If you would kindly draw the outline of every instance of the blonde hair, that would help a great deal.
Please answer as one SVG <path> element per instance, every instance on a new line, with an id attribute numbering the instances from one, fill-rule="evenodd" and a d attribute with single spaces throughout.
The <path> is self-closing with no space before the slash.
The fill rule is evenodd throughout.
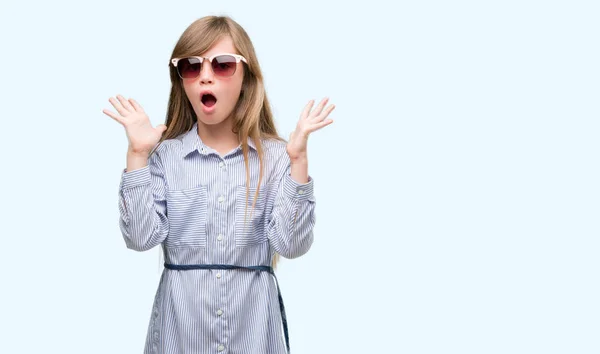
<path id="1" fill-rule="evenodd" d="M 259 172 L 258 187 L 264 175 L 263 164 L 264 152 L 260 139 L 272 139 L 283 140 L 279 135 L 275 126 L 269 102 L 265 90 L 262 74 L 252 42 L 247 33 L 238 23 L 228 16 L 206 16 L 195 21 L 183 32 L 175 46 L 171 55 L 171 59 L 177 57 L 198 56 L 207 51 L 220 40 L 225 37 L 230 37 L 237 52 L 246 58 L 247 63 L 240 62 L 244 67 L 244 74 L 240 96 L 238 101 L 232 112 L 233 124 L 233 132 L 237 134 L 241 143 L 246 172 L 246 207 L 249 194 L 249 188 L 250 176 L 248 155 L 249 151 L 248 138 L 252 139 L 257 149 L 259 160 Z M 167 128 L 153 152 L 164 140 L 174 138 L 190 130 L 197 121 L 197 117 L 186 95 L 180 78 L 174 66 L 169 64 L 170 78 L 172 83 L 165 123 Z M 272 264 L 274 269 L 277 264 L 279 255 L 275 253 Z M 260 188 L 256 188 L 253 207 L 255 203 Z"/>

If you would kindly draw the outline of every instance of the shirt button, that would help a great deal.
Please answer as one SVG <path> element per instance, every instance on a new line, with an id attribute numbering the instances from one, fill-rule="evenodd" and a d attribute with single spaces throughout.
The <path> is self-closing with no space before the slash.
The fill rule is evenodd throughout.
<path id="1" fill-rule="evenodd" d="M 219 234 L 217 238 L 218 241 L 221 241 L 223 239 L 223 235 L 221 234 Z"/>
<path id="2" fill-rule="evenodd" d="M 218 203 L 223 203 L 225 199 L 223 196 L 219 196 L 218 201 L 220 202 Z"/>
<path id="3" fill-rule="evenodd" d="M 223 163 L 225 162 L 220 162 L 219 165 L 220 168 L 223 168 L 225 164 Z"/>
<path id="4" fill-rule="evenodd" d="M 218 347 L 218 351 L 223 351 L 225 349 L 223 345 L 219 345 Z"/>
<path id="5" fill-rule="evenodd" d="M 304 194 L 304 190 L 298 190 L 298 194 L 302 194 L 300 195 Z"/>
<path id="6" fill-rule="evenodd" d="M 220 308 L 217 312 L 217 315 L 220 316 L 224 313 L 223 312 Z"/>
<path id="7" fill-rule="evenodd" d="M 203 147 L 202 146 L 201 151 L 202 153 L 206 153 L 206 149 Z"/>
<path id="8" fill-rule="evenodd" d="M 221 273 L 217 273 L 216 276 L 217 278 L 221 278 Z"/>

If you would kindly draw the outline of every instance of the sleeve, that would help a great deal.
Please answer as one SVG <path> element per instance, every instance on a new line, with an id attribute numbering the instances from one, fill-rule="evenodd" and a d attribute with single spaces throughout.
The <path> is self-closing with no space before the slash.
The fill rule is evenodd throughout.
<path id="1" fill-rule="evenodd" d="M 164 170 L 158 152 L 155 151 L 150 157 L 147 166 L 127 172 L 125 168 L 122 172 L 119 190 L 119 211 L 120 215 L 119 226 L 127 248 L 138 251 L 144 251 L 149 250 L 158 245 L 166 238 L 169 228 L 166 210 L 166 183 L 164 175 Z"/>
<path id="2" fill-rule="evenodd" d="M 315 200 L 313 192 L 314 181 L 310 175 L 307 183 L 298 183 L 291 176 L 291 167 L 288 154 L 284 153 L 276 172 L 276 182 L 274 186 L 276 195 L 273 207 L 270 213 L 267 233 L 269 240 L 274 250 L 283 257 L 291 259 L 299 257 L 308 252 L 314 241 L 313 229 L 315 222 Z"/>

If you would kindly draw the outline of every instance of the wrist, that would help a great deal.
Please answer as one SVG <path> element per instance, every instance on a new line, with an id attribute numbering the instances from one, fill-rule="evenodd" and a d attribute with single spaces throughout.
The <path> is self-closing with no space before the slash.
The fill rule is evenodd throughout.
<path id="1" fill-rule="evenodd" d="M 147 151 L 141 150 L 137 150 L 130 147 L 129 147 L 127 151 L 127 156 L 133 158 L 148 158 L 149 156 L 149 152 Z"/>
<path id="2" fill-rule="evenodd" d="M 127 164 L 126 171 L 128 172 L 140 169 L 148 165 L 148 160 L 149 154 L 142 152 L 136 152 L 128 149 L 126 160 L 126 166 Z"/>
<path id="3" fill-rule="evenodd" d="M 304 154 L 294 155 L 290 155 L 290 161 L 292 165 L 305 164 L 307 164 L 308 160 L 307 156 L 304 152 Z"/>

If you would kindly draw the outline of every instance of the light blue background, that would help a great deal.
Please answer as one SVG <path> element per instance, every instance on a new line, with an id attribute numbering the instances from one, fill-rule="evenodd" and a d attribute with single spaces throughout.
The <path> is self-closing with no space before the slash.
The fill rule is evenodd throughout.
<path id="1" fill-rule="evenodd" d="M 600 7 L 595 1 L 371 1 L 359 3 L 298 1 L 290 5 L 251 1 L 103 2 L 31 1 L 3 3 L 0 8 L 1 134 L 2 167 L 0 351 L 4 353 L 141 353 L 161 268 L 158 248 L 142 254 L 127 250 L 118 229 L 117 190 L 128 144 L 123 127 L 102 113 L 110 97 L 119 93 L 140 101 L 155 125 L 164 121 L 169 90 L 168 58 L 180 34 L 194 19 L 211 14 L 228 14 L 245 27 L 255 44 L 280 132 L 287 138 L 307 100 L 331 96 L 334 124 L 312 135 L 309 144 L 310 173 L 315 180 L 318 218 L 313 249 L 301 259 L 281 261 L 278 274 L 289 317 L 292 353 L 600 353 L 599 181 Z"/>

